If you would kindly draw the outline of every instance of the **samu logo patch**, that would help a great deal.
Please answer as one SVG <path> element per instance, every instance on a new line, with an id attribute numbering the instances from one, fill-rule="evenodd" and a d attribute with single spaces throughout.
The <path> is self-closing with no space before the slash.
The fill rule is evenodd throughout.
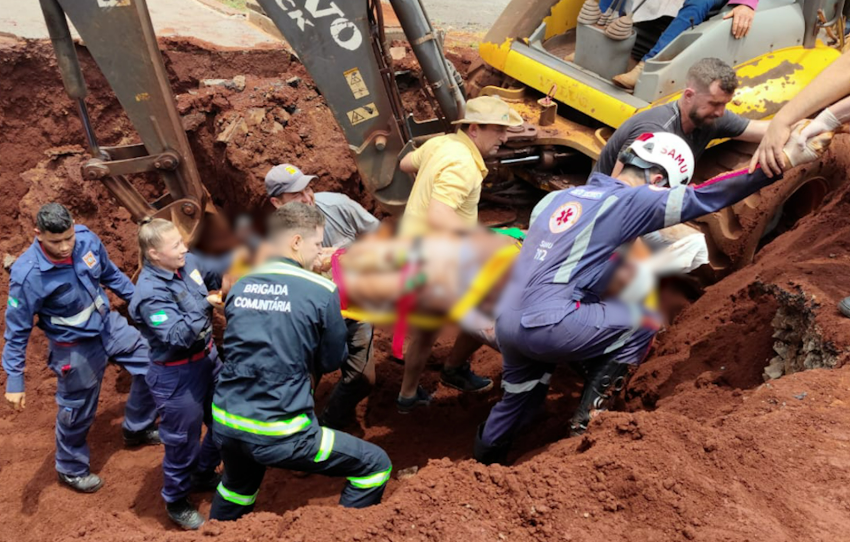
<path id="1" fill-rule="evenodd" d="M 550 217 L 549 224 L 550 231 L 556 234 L 561 233 L 569 229 L 579 220 L 582 210 L 581 203 L 573 201 L 562 205 L 557 208 Z"/>
<path id="2" fill-rule="evenodd" d="M 203 285 L 203 280 L 201 275 L 198 269 L 196 269 L 190 273 L 190 277 L 199 285 Z"/>
<path id="3" fill-rule="evenodd" d="M 91 269 L 92 269 L 99 264 L 97 260 L 91 251 L 89 251 L 83 256 L 83 260 L 86 265 Z"/>
<path id="4" fill-rule="evenodd" d="M 169 319 L 164 309 L 154 313 L 150 315 L 149 320 L 153 326 L 158 326 L 164 323 Z"/>
<path id="5" fill-rule="evenodd" d="M 19 305 L 19 301 L 16 299 L 12 297 L 8 297 L 8 301 L 7 303 L 9 307 L 13 308 L 17 308 Z"/>

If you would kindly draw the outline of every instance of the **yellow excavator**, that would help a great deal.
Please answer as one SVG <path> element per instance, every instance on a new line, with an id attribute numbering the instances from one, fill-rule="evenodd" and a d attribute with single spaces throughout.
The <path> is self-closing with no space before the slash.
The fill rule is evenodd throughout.
<path id="1" fill-rule="evenodd" d="M 528 183 L 549 191 L 583 183 L 611 132 L 636 112 L 676 99 L 689 66 L 703 56 L 716 56 L 735 66 L 742 85 L 729 109 L 754 119 L 768 118 L 840 54 L 844 35 L 843 0 L 828 5 L 825 0 L 760 0 L 749 36 L 735 41 L 722 11 L 679 36 L 646 65 L 632 95 L 610 83 L 611 71 L 630 67 L 659 36 L 665 21 L 630 26 L 624 38 L 610 39 L 602 26 L 577 23 L 583 0 L 512 0 L 478 49 L 482 59 L 469 75 L 469 93 L 463 78 L 445 57 L 441 35 L 431 25 L 422 0 L 389 0 L 421 69 L 425 93 L 436 116 L 417 122 L 402 104 L 384 25 L 384 4 L 379 0 L 256 0 L 312 76 L 343 131 L 365 187 L 390 211 L 403 208 L 414 179 L 397 168 L 400 158 L 425 139 L 452 130 L 451 122 L 461 117 L 467 94 L 500 95 L 520 111 L 526 122 L 510 134 L 508 144 L 488 165 L 492 173 L 486 187 L 492 198 Z M 67 93 L 77 101 L 92 159 L 82 166 L 85 179 L 100 180 L 137 221 L 152 214 L 173 220 L 192 244 L 208 234 L 218 215 L 199 176 L 175 106 L 145 0 L 40 0 Z M 761 240 L 817 207 L 838 182 L 823 162 L 796 173 L 769 194 L 756 195 L 731 208 L 704 218 L 697 226 L 708 235 L 712 272 L 721 275 L 751 260 Z M 142 144 L 109 148 L 99 146 L 85 106 L 86 89 L 66 19 L 72 22 L 139 134 Z M 749 156 L 737 144 L 725 143 L 703 155 L 701 175 L 707 177 L 740 166 Z M 163 178 L 167 193 L 148 203 L 126 179 L 127 175 L 153 171 Z M 836 36 L 834 48 L 819 40 L 825 33 Z"/>

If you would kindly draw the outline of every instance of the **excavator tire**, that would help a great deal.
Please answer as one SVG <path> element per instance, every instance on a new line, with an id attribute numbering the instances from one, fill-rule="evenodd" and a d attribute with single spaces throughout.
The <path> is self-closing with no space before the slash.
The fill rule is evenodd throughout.
<path id="1" fill-rule="evenodd" d="M 818 209 L 823 203 L 827 196 L 846 181 L 843 175 L 839 174 L 834 158 L 828 153 L 818 161 L 790 170 L 785 175 L 783 180 L 749 197 L 735 205 L 699 219 L 694 224 L 706 234 L 709 249 L 710 269 L 706 274 L 709 282 L 713 282 L 752 262 L 759 249 L 779 235 L 790 229 L 802 218 Z M 695 182 L 700 183 L 726 171 L 740 170 L 748 166 L 752 151 L 747 144 L 727 144 L 706 153 L 700 161 L 707 166 L 697 170 Z"/>

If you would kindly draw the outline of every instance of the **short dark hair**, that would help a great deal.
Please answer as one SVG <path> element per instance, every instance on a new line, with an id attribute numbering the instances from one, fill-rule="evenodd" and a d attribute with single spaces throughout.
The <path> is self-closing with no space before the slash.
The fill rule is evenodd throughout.
<path id="1" fill-rule="evenodd" d="M 39 210 L 36 217 L 36 225 L 39 231 L 53 233 L 62 233 L 73 227 L 74 221 L 68 209 L 61 204 L 53 202 L 43 205 Z"/>
<path id="2" fill-rule="evenodd" d="M 716 58 L 703 58 L 691 66 L 687 74 L 687 79 L 688 85 L 694 87 L 698 90 L 704 92 L 708 90 L 710 86 L 714 81 L 718 81 L 721 90 L 731 95 L 737 89 L 738 83 L 738 79 L 736 73 L 730 66 L 720 59 Z"/>
<path id="3" fill-rule="evenodd" d="M 300 202 L 290 202 L 274 210 L 276 211 L 268 219 L 268 233 L 269 237 L 273 238 L 290 231 L 295 231 L 303 233 L 309 232 L 318 227 L 324 226 L 325 222 L 325 217 L 317 207 L 304 204 Z"/>

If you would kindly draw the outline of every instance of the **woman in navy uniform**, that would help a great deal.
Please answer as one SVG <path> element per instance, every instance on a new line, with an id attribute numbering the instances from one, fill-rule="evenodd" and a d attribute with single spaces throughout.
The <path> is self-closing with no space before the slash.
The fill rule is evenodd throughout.
<path id="1" fill-rule="evenodd" d="M 209 430 L 201 442 L 202 424 L 211 425 L 211 401 L 214 388 L 214 378 L 220 366 L 216 348 L 212 341 L 212 306 L 207 299 L 210 289 L 220 288 L 223 275 L 231 258 L 205 258 L 189 253 L 180 233 L 173 223 L 162 219 L 149 219 L 141 225 L 138 238 L 142 268 L 130 306 L 130 315 L 138 324 L 151 349 L 151 363 L 147 379 L 161 419 L 160 433 L 165 449 L 163 464 L 164 482 L 162 493 L 169 517 L 183 529 L 198 529 L 204 522 L 204 518 L 188 500 L 189 491 L 212 491 L 221 479 L 215 470 L 220 462 L 220 456 Z"/>

